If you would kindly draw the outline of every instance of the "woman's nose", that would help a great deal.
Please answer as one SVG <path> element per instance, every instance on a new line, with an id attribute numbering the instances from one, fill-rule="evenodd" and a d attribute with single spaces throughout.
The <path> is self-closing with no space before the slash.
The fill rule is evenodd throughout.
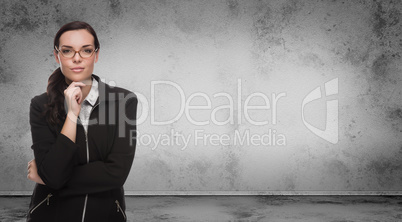
<path id="1" fill-rule="evenodd" d="M 73 62 L 81 62 L 82 59 L 80 55 L 79 56 L 79 52 L 76 52 L 72 59 L 73 59 Z"/>

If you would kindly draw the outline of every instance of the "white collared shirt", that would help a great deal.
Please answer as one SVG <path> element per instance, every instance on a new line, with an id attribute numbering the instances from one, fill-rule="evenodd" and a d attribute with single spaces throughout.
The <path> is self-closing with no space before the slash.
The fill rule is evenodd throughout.
<path id="1" fill-rule="evenodd" d="M 79 115 L 79 117 L 83 126 L 85 129 L 86 132 L 88 128 L 89 116 L 92 108 L 95 104 L 99 95 L 98 84 L 97 80 L 96 79 L 92 77 L 92 85 L 90 91 L 84 100 L 81 105 L 81 109 Z"/>

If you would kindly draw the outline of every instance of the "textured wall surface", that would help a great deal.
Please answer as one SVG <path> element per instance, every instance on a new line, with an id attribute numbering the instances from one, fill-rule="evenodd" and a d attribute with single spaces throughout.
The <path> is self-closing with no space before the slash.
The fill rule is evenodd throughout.
<path id="1" fill-rule="evenodd" d="M 94 72 L 106 81 L 135 92 L 141 97 L 138 116 L 144 120 L 138 125 L 139 135 L 135 160 L 129 177 L 125 185 L 126 190 L 139 193 L 173 191 L 181 193 L 231 191 L 235 192 L 330 191 L 400 191 L 402 187 L 402 64 L 401 1 L 288 1 L 208 0 L 99 1 L 91 0 L 80 3 L 41 0 L 11 1 L 1 0 L 0 19 L 0 92 L 1 96 L 0 115 L 0 192 L 32 191 L 34 184 L 26 179 L 26 163 L 33 158 L 28 117 L 30 99 L 46 90 L 47 79 L 57 65 L 52 55 L 53 36 L 63 24 L 76 20 L 87 21 L 97 31 L 101 44 L 100 57 Z M 302 108 L 303 101 L 313 93 L 317 97 Z M 177 115 L 177 120 L 159 125 L 151 122 L 173 120 Z M 190 106 L 204 106 L 196 110 Z M 186 146 L 182 138 L 189 138 Z M 252 121 L 263 122 L 259 126 Z"/>

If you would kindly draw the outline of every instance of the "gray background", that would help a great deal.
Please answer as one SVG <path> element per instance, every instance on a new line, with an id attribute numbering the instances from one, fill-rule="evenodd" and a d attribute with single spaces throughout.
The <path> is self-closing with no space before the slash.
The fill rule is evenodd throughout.
<path id="1" fill-rule="evenodd" d="M 184 115 L 172 124 L 158 126 L 150 123 L 150 111 L 143 103 L 139 103 L 139 116 L 148 114 L 147 119 L 137 127 L 142 135 L 167 135 L 173 130 L 185 135 L 194 135 L 196 129 L 207 133 L 227 134 L 233 137 L 235 131 L 261 135 L 271 129 L 286 137 L 286 145 L 230 145 L 195 144 L 193 140 L 185 150 L 176 144 L 161 145 L 154 148 L 153 144 L 138 143 L 136 157 L 125 187 L 128 193 L 141 194 L 173 193 L 177 194 L 254 193 L 357 193 L 361 192 L 388 193 L 400 191 L 402 184 L 402 161 L 401 58 L 402 44 L 400 20 L 402 5 L 399 1 L 211 1 L 167 1 L 101 1 L 89 0 L 84 3 L 72 3 L 68 1 L 2 1 L 0 9 L 0 92 L 1 96 L 0 187 L 2 194 L 30 194 L 34 184 L 26 179 L 26 164 L 34 157 L 30 148 L 32 142 L 28 119 L 30 98 L 46 91 L 47 78 L 57 66 L 52 54 L 53 36 L 63 24 L 76 20 L 87 21 L 97 31 L 101 44 L 100 57 L 94 72 L 106 81 L 140 94 L 150 102 L 151 94 L 151 81 L 160 80 L 172 81 L 181 87 L 187 99 L 192 93 L 201 92 L 210 96 L 212 109 L 229 102 L 225 99 L 212 97 L 217 93 L 227 93 L 234 98 L 235 123 L 220 126 L 212 123 L 202 126 L 193 125 Z M 339 141 L 335 144 L 327 142 L 307 129 L 301 118 L 301 104 L 304 97 L 314 89 L 335 78 L 339 81 L 339 93 L 329 98 L 339 101 Z M 243 115 L 241 123 L 237 122 L 237 102 L 238 78 L 242 85 L 242 104 L 252 92 L 261 92 L 271 99 L 273 94 L 287 93 L 278 103 L 277 124 L 272 123 L 272 110 L 255 110 L 249 112 L 254 120 L 269 120 L 268 125 L 258 126 L 248 123 Z M 155 89 L 155 119 L 160 120 L 175 117 L 181 103 L 178 91 L 168 86 L 160 86 Z M 327 99 L 323 90 L 323 98 L 307 105 L 305 110 L 306 120 L 317 128 L 325 129 Z M 192 111 L 192 117 L 197 120 L 210 120 L 211 110 Z M 222 110 L 216 115 L 221 121 L 227 119 L 229 110 Z M 192 99 L 191 105 L 206 105 L 205 98 Z M 249 103 L 264 105 L 260 97 Z"/>

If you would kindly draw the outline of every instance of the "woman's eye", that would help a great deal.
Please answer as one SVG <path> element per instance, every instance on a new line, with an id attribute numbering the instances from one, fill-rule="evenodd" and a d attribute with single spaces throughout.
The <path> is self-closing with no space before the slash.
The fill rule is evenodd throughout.
<path id="1" fill-rule="evenodd" d="M 91 49 L 85 49 L 84 52 L 87 53 L 92 53 L 93 50 Z"/>
<path id="2" fill-rule="evenodd" d="M 61 53 L 66 53 L 64 54 L 69 53 L 72 51 L 67 49 L 66 49 L 61 51 L 63 52 Z"/>

